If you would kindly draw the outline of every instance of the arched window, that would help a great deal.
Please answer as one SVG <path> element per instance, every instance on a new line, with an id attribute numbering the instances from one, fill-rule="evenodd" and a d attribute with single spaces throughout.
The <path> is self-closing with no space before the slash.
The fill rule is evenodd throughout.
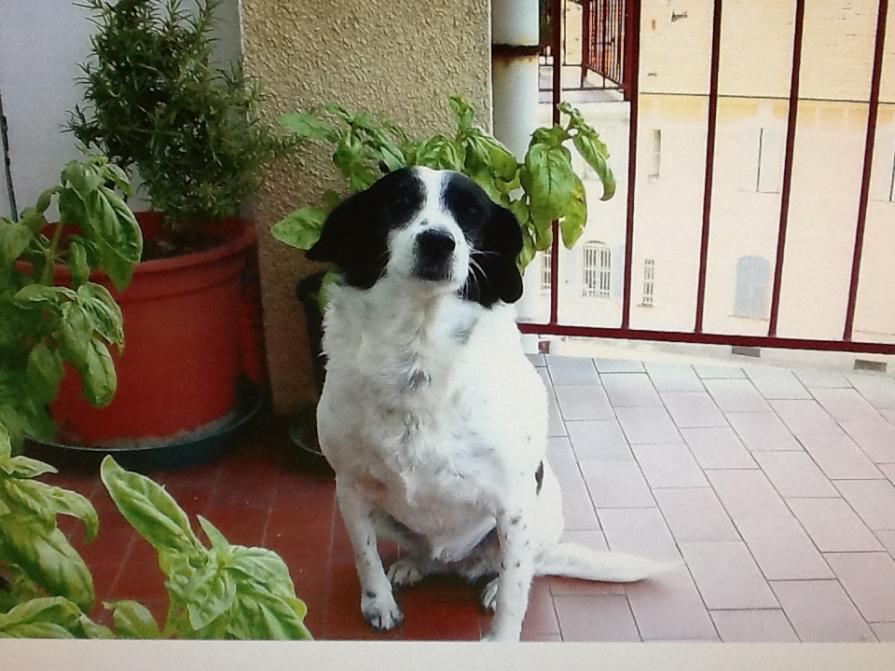
<path id="1" fill-rule="evenodd" d="M 736 284 L 734 304 L 734 314 L 737 316 L 753 318 L 766 318 L 768 311 L 770 264 L 766 259 L 756 256 L 746 256 L 738 259 L 736 270 Z"/>
<path id="2" fill-rule="evenodd" d="M 609 299 L 611 284 L 611 251 L 607 245 L 600 241 L 588 241 L 583 246 L 583 295 L 587 297 L 593 297 L 605 299 Z"/>

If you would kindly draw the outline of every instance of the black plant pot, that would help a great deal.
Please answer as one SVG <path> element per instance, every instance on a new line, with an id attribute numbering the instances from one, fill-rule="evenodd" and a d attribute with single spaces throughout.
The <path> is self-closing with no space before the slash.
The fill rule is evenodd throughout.
<path id="1" fill-rule="evenodd" d="M 318 397 L 322 391 L 325 375 L 325 357 L 322 352 L 322 327 L 323 317 L 317 298 L 326 272 L 320 272 L 301 279 L 296 285 L 295 294 L 304 311 L 313 374 Z M 290 424 L 290 437 L 299 449 L 298 459 L 301 465 L 310 469 L 330 473 L 334 473 L 320 450 L 316 429 L 316 403 L 312 403 L 300 409 Z"/>

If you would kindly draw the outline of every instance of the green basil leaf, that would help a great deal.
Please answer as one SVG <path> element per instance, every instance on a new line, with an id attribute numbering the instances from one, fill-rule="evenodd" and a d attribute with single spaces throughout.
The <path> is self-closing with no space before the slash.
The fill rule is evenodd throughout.
<path id="1" fill-rule="evenodd" d="M 461 130 L 470 129 L 474 117 L 474 111 L 470 104 L 464 98 L 457 96 L 451 96 L 449 99 L 449 104 L 455 116 L 458 126 Z"/>
<path id="2" fill-rule="evenodd" d="M 607 200 L 613 197 L 616 190 L 616 184 L 614 176 L 607 163 L 608 153 L 604 145 L 599 139 L 595 132 L 588 133 L 580 130 L 573 138 L 573 143 L 581 156 L 596 172 L 600 179 L 603 186 L 603 193 L 601 200 Z"/>
<path id="3" fill-rule="evenodd" d="M 116 637 L 111 630 L 104 625 L 98 624 L 82 613 L 79 619 L 79 626 L 86 638 L 95 640 L 102 639 L 112 639 Z"/>
<path id="4" fill-rule="evenodd" d="M 77 303 L 66 303 L 62 307 L 58 336 L 63 357 L 76 367 L 80 372 L 86 365 L 93 329 L 84 307 Z"/>
<path id="5" fill-rule="evenodd" d="M 86 162 L 70 161 L 65 165 L 61 175 L 63 183 L 67 183 L 81 198 L 85 200 L 99 188 L 103 182 L 103 177 L 99 170 L 94 166 Z"/>
<path id="6" fill-rule="evenodd" d="M 10 433 L 2 418 L 0 418 L 0 466 L 6 463 L 11 456 L 12 448 Z"/>
<path id="7" fill-rule="evenodd" d="M 303 112 L 294 112 L 280 116 L 278 120 L 279 124 L 301 138 L 311 140 L 329 140 L 333 139 L 336 130 L 329 124 L 319 119 L 311 113 Z"/>
<path id="8" fill-rule="evenodd" d="M 553 240 L 553 230 L 552 223 L 541 225 L 533 225 L 534 240 L 535 252 L 544 251 L 551 248 Z"/>
<path id="9" fill-rule="evenodd" d="M 79 554 L 73 549 L 64 535 L 55 527 L 48 529 L 44 522 L 26 513 L 14 513 L 0 517 L 0 556 L 18 568 L 29 579 L 42 587 L 50 594 L 68 598 L 83 610 L 90 610 L 93 602 L 93 585 L 90 573 Z"/>
<path id="10" fill-rule="evenodd" d="M 570 250 L 583 233 L 587 222 L 587 206 L 585 193 L 583 185 L 579 178 L 572 190 L 565 212 L 565 216 L 560 223 L 560 228 L 563 245 Z"/>
<path id="11" fill-rule="evenodd" d="M 87 283 L 79 287 L 77 291 L 78 299 L 94 329 L 107 341 L 116 344 L 120 347 L 124 345 L 123 318 L 121 310 L 109 291 L 104 286 L 94 283 Z"/>
<path id="12" fill-rule="evenodd" d="M 125 171 L 117 165 L 112 163 L 107 163 L 103 168 L 104 177 L 109 181 L 113 182 L 118 189 L 127 197 L 133 196 L 133 189 Z"/>
<path id="13" fill-rule="evenodd" d="M 282 598 L 263 593 L 250 592 L 243 594 L 239 594 L 233 609 L 228 632 L 232 637 L 241 640 L 311 640 L 312 636 L 303 623 L 306 608 L 301 600 Z"/>
<path id="14" fill-rule="evenodd" d="M 199 514 L 198 519 L 200 525 L 214 549 L 226 550 L 230 550 L 230 544 L 220 531 L 207 519 Z"/>
<path id="15" fill-rule="evenodd" d="M 442 135 L 434 135 L 424 141 L 417 147 L 414 164 L 437 169 L 462 171 L 464 163 L 457 146 L 453 141 Z"/>
<path id="16" fill-rule="evenodd" d="M 86 247 L 78 240 L 71 240 L 67 252 L 67 264 L 70 270 L 72 279 L 72 285 L 77 288 L 86 282 L 90 271 Z"/>
<path id="17" fill-rule="evenodd" d="M 295 597 L 295 590 L 287 567 L 283 561 L 276 553 L 264 548 L 236 546 L 233 550 L 228 563 L 227 570 L 238 572 L 242 576 L 255 582 L 257 586 L 262 587 L 267 591 L 282 597 Z"/>
<path id="18" fill-rule="evenodd" d="M 0 636 L 19 638 L 75 638 L 82 628 L 83 615 L 77 605 L 62 597 L 43 597 L 33 599 L 17 605 L 4 614 L 0 614 Z"/>
<path id="19" fill-rule="evenodd" d="M 135 639 L 157 639 L 162 637 L 155 619 L 147 608 L 138 602 L 130 600 L 122 600 L 103 604 L 106 609 L 111 610 L 116 633 L 120 637 Z"/>
<path id="20" fill-rule="evenodd" d="M 534 236 L 532 230 L 533 226 L 531 223 L 522 227 L 523 239 L 523 247 L 517 259 L 517 266 L 522 273 L 526 267 L 533 259 L 536 253 Z"/>
<path id="21" fill-rule="evenodd" d="M 25 225 L 21 223 L 0 222 L 0 267 L 12 265 L 28 246 L 32 238 L 32 230 Z"/>
<path id="22" fill-rule="evenodd" d="M 17 478 L 34 478 L 49 473 L 59 473 L 56 468 L 43 462 L 23 456 L 17 456 L 12 458 L 7 462 L 5 468 L 0 466 L 7 473 Z M 2 448 L 0 448 L 0 453 L 2 453 Z"/>
<path id="23" fill-rule="evenodd" d="M 188 596 L 187 609 L 190 625 L 197 630 L 206 627 L 232 607 L 235 600 L 237 591 L 236 584 L 229 572 L 225 571 L 215 562 L 211 561 L 202 569 L 195 572 L 184 590 Z"/>
<path id="24" fill-rule="evenodd" d="M 560 217 L 570 198 L 574 184 L 579 181 L 571 166 L 570 154 L 564 147 L 552 148 L 535 143 L 529 149 L 525 158 L 525 175 L 528 185 L 523 182 L 530 200 L 530 209 L 531 217 L 535 224 L 540 226 Z"/>
<path id="25" fill-rule="evenodd" d="M 39 342 L 31 350 L 28 356 L 26 371 L 26 376 L 29 390 L 36 400 L 43 403 L 48 403 L 56 397 L 63 372 L 62 358 L 56 350 L 52 350 L 43 342 Z"/>
<path id="26" fill-rule="evenodd" d="M 106 456 L 101 465 L 101 478 L 117 508 L 134 529 L 157 550 L 184 553 L 194 552 L 202 547 L 192 530 L 186 515 L 176 502 L 160 485 L 141 475 L 122 469 L 110 456 Z"/>
<path id="27" fill-rule="evenodd" d="M 81 521 L 85 527 L 85 542 L 91 542 L 97 535 L 99 523 L 95 509 L 88 499 L 74 491 L 54 486 L 44 485 L 48 488 L 45 493 L 48 500 L 48 507 L 53 514 L 73 517 Z"/>
<path id="28" fill-rule="evenodd" d="M 288 245 L 304 250 L 310 249 L 319 239 L 327 214 L 322 208 L 304 207 L 291 213 L 271 227 L 271 235 L 276 239 Z"/>
<path id="29" fill-rule="evenodd" d="M 133 214 L 115 193 L 105 187 L 90 194 L 86 201 L 86 215 L 83 226 L 87 237 L 95 243 L 100 253 L 102 269 L 107 273 L 117 289 L 122 290 L 128 285 L 135 265 L 139 262 L 142 252 L 142 235 Z"/>
<path id="30" fill-rule="evenodd" d="M 82 226 L 86 221 L 86 214 L 84 202 L 73 189 L 64 189 L 59 192 L 58 205 L 60 216 L 60 221 L 64 224 Z"/>
<path id="31" fill-rule="evenodd" d="M 52 198 L 60 189 L 58 186 L 54 186 L 41 193 L 34 208 L 35 212 L 42 214 L 49 208 Z M 24 211 L 19 219 L 22 220 L 24 217 Z"/>
<path id="32" fill-rule="evenodd" d="M 49 224 L 42 212 L 33 207 L 29 207 L 22 211 L 19 216 L 19 223 L 25 226 L 35 235 L 39 235 L 42 229 Z"/>

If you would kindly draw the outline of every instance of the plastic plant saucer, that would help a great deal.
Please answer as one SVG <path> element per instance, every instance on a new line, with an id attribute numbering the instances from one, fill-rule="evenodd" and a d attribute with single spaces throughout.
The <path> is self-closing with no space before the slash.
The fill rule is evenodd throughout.
<path id="1" fill-rule="evenodd" d="M 29 456 L 47 461 L 55 466 L 76 469 L 95 469 L 106 455 L 112 455 L 121 466 L 141 472 L 148 472 L 175 469 L 199 464 L 226 453 L 234 446 L 241 431 L 256 416 L 262 405 L 262 396 L 257 385 L 241 381 L 237 394 L 237 406 L 232 420 L 221 426 L 200 435 L 178 439 L 160 445 L 120 448 L 96 446 L 90 447 L 51 441 L 39 441 L 29 437 L 27 441 L 25 451 Z"/>

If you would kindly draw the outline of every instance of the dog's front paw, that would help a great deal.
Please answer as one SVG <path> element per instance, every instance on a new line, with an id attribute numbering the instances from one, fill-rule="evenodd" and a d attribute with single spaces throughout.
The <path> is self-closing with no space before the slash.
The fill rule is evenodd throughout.
<path id="1" fill-rule="evenodd" d="M 384 594 L 368 591 L 362 596 L 361 605 L 361 610 L 364 617 L 372 627 L 378 630 L 389 630 L 400 624 L 403 620 L 403 614 L 394 599 L 391 593 Z"/>
<path id="2" fill-rule="evenodd" d="M 404 558 L 396 561 L 389 567 L 387 574 L 389 580 L 394 587 L 410 586 L 418 582 L 423 578 L 424 574 L 417 561 L 409 558 Z"/>
<path id="3" fill-rule="evenodd" d="M 494 578 L 489 581 L 482 591 L 480 599 L 483 607 L 486 611 L 493 612 L 496 610 L 499 578 Z"/>

